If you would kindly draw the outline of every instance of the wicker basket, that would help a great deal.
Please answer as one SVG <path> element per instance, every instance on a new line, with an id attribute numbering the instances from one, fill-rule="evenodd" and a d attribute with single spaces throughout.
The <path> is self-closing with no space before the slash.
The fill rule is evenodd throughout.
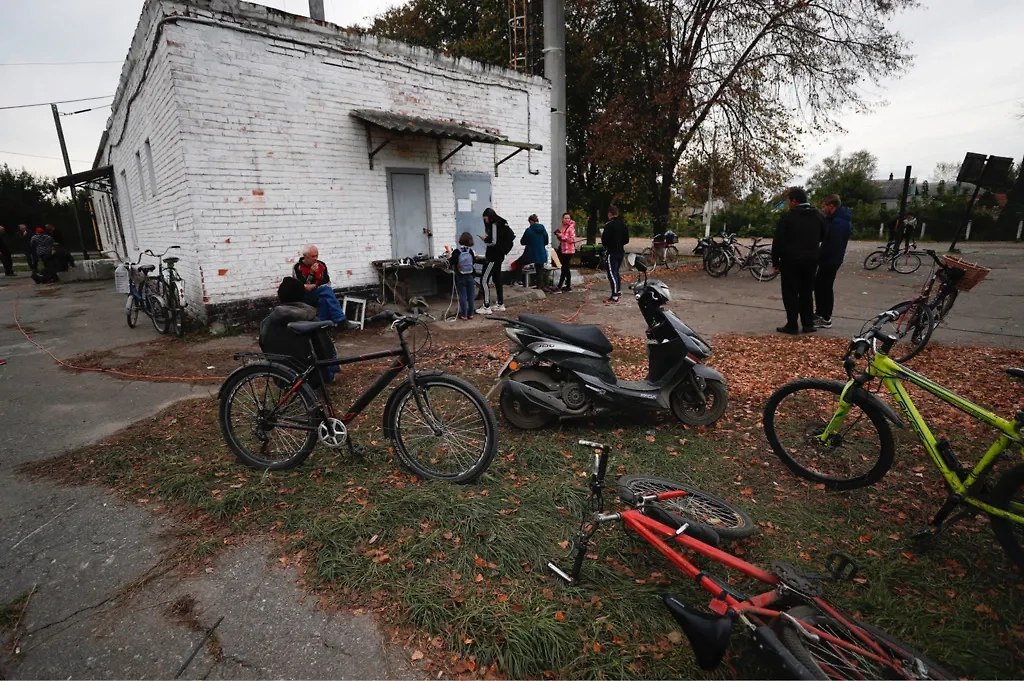
<path id="1" fill-rule="evenodd" d="M 975 263 L 969 263 L 958 257 L 949 255 L 943 255 L 941 259 L 944 265 L 951 268 L 956 268 L 964 271 L 965 273 L 963 277 L 953 283 L 956 288 L 963 291 L 970 291 L 983 280 L 984 280 L 991 270 Z"/>

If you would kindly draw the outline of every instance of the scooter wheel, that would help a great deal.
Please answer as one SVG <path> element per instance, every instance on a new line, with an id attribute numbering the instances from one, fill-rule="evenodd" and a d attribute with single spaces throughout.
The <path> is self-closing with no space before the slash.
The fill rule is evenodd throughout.
<path id="1" fill-rule="evenodd" d="M 704 388 L 704 405 L 695 399 L 693 387 L 685 382 L 679 385 L 672 393 L 670 399 L 671 410 L 676 417 L 685 424 L 693 426 L 709 426 L 716 422 L 724 413 L 728 404 L 728 398 L 726 386 L 718 380 L 706 380 Z"/>
<path id="2" fill-rule="evenodd" d="M 544 428 L 555 421 L 556 417 L 523 399 L 517 398 L 506 385 L 502 389 L 500 396 L 500 409 L 504 419 L 514 427 L 524 430 L 534 430 Z M 523 381 L 524 384 L 539 390 L 547 391 L 549 387 L 542 383 L 531 381 Z"/>

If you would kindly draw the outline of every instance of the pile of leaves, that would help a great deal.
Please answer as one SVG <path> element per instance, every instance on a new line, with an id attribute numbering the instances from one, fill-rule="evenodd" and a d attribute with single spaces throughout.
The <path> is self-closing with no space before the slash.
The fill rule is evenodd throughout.
<path id="1" fill-rule="evenodd" d="M 376 613 L 410 649 L 412 661 L 425 671 L 465 677 L 556 677 L 676 678 L 703 675 L 659 596 L 667 591 L 696 606 L 708 602 L 708 595 L 616 525 L 604 527 L 585 563 L 581 585 L 569 587 L 555 581 L 544 568 L 548 560 L 565 563 L 585 499 L 591 452 L 573 444 L 581 437 L 602 439 L 613 446 L 609 476 L 640 472 L 689 482 L 745 508 L 761 531 L 729 549 L 762 566 L 781 559 L 816 572 L 830 552 L 844 550 L 862 565 L 857 581 L 831 589 L 832 600 L 968 676 L 1020 676 L 1024 671 L 1024 586 L 982 521 L 966 523 L 941 536 L 931 548 L 912 543 L 908 536 L 926 524 L 943 497 L 941 480 L 909 438 L 901 439 L 895 469 L 876 487 L 842 494 L 828 493 L 790 475 L 770 452 L 759 425 L 766 396 L 789 379 L 807 376 L 842 378 L 840 360 L 846 341 L 810 337 L 790 338 L 716 337 L 713 364 L 727 376 L 731 403 L 723 422 L 710 429 L 686 429 L 668 415 L 623 416 L 526 433 L 501 425 L 499 455 L 479 484 L 463 487 L 419 481 L 396 467 L 380 428 L 380 400 L 355 424 L 353 436 L 370 447 L 364 460 L 321 448 L 299 469 L 263 475 L 236 464 L 220 436 L 213 401 L 189 402 L 92 447 L 28 469 L 66 481 L 95 483 L 155 510 L 183 514 L 196 529 L 187 546 L 197 567 L 214 560 L 218 551 L 259 534 L 279 539 L 279 564 L 298 566 L 321 605 Z M 1018 351 L 929 347 L 914 366 L 963 395 L 1010 415 L 1021 388 L 999 372 L 1024 358 Z M 459 372 L 486 390 L 505 355 L 466 342 L 457 347 L 435 347 L 429 363 Z M 928 421 L 948 431 L 965 461 L 991 433 L 971 430 L 957 413 L 948 413 L 913 393 Z M 721 675 L 755 678 L 767 675 L 743 637 L 736 636 Z M 645 374 L 643 340 L 615 338 L 616 371 L 631 378 Z M 373 372 L 344 370 L 336 399 L 353 399 L 373 377 Z M 756 588 L 715 563 L 701 566 L 745 590 Z"/>

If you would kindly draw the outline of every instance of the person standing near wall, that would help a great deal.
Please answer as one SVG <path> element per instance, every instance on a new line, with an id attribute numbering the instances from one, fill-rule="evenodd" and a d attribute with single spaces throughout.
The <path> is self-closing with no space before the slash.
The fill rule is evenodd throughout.
<path id="1" fill-rule="evenodd" d="M 799 334 L 798 320 L 802 325 L 804 333 L 815 333 L 813 291 L 821 244 L 826 234 L 826 223 L 823 214 L 808 203 L 806 191 L 801 187 L 791 187 L 788 191 L 789 210 L 778 221 L 773 239 L 771 255 L 774 267 L 780 271 L 782 296 L 787 318 L 787 325 L 777 328 L 778 333 Z"/>
<path id="2" fill-rule="evenodd" d="M 555 233 L 559 240 L 559 247 L 558 251 L 561 263 L 561 274 L 556 293 L 572 291 L 570 262 L 576 250 L 576 243 L 575 224 L 569 213 L 563 213 L 561 225 Z"/>
<path id="3" fill-rule="evenodd" d="M 539 222 L 539 218 L 535 213 L 528 217 L 529 226 L 521 238 L 521 244 L 526 247 L 526 263 L 534 264 L 536 279 L 536 288 L 543 289 L 545 284 L 546 266 L 548 260 L 547 245 L 549 241 L 548 234 L 545 226 Z"/>
<path id="4" fill-rule="evenodd" d="M 505 219 L 498 215 L 492 208 L 488 207 L 483 212 L 482 216 L 485 226 L 485 234 L 479 236 L 486 245 L 485 254 L 486 261 L 481 282 L 484 298 L 484 305 L 475 312 L 482 314 L 489 314 L 504 311 L 502 273 L 503 261 L 514 245 L 514 233 Z M 496 296 L 496 305 L 492 308 L 490 304 L 490 296 L 489 285 L 492 280 L 494 284 Z"/>
<path id="5" fill-rule="evenodd" d="M 827 232 L 821 248 L 817 272 L 815 276 L 814 293 L 816 312 L 814 321 L 815 327 L 831 328 L 834 305 L 834 283 L 838 272 L 844 260 L 847 247 L 852 231 L 852 212 L 850 208 L 842 206 L 838 194 L 826 197 L 822 205 L 822 211 L 827 221 Z"/>
<path id="6" fill-rule="evenodd" d="M 459 320 L 470 320 L 474 315 L 475 282 L 474 277 L 474 267 L 476 255 L 472 248 L 474 241 L 473 236 L 468 232 L 462 232 L 459 241 L 459 247 L 453 252 L 450 262 L 451 269 L 454 273 L 455 285 L 459 300 Z"/>
<path id="7" fill-rule="evenodd" d="M 629 235 L 628 228 L 624 221 L 619 215 L 619 210 L 617 206 L 611 205 L 608 210 L 608 221 L 605 226 L 601 238 L 601 242 L 605 249 L 608 259 L 608 268 L 607 273 L 611 289 L 610 297 L 604 300 L 605 303 L 618 303 L 620 298 L 621 278 L 619 273 L 624 257 L 624 247 L 629 241 Z"/>

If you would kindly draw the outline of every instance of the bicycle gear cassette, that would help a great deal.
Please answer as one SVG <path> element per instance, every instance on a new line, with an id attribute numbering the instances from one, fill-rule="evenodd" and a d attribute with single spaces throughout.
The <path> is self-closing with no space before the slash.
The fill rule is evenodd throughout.
<path id="1" fill-rule="evenodd" d="M 321 422 L 318 428 L 319 441 L 329 448 L 339 448 L 343 446 L 347 439 L 347 429 L 345 425 L 341 420 L 334 418 L 329 418 Z"/>

